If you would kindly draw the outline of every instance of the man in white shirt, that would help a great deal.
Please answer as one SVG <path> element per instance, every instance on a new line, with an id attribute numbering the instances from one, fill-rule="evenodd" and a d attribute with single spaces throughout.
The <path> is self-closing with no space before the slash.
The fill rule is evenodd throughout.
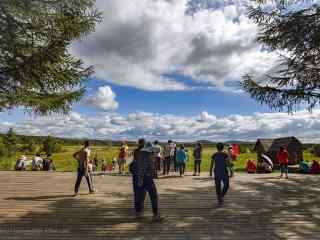
<path id="1" fill-rule="evenodd" d="M 32 165 L 32 169 L 33 171 L 37 171 L 41 169 L 41 166 L 43 162 L 43 160 L 40 156 L 40 154 L 35 154 L 37 155 L 33 158 Z"/>
<path id="2" fill-rule="evenodd" d="M 171 162 L 175 160 L 174 158 L 175 148 L 175 144 L 171 141 L 173 140 L 169 140 L 167 144 L 165 145 L 163 153 L 164 157 L 163 164 L 163 174 L 165 175 L 169 174 L 170 168 L 170 166 Z"/>

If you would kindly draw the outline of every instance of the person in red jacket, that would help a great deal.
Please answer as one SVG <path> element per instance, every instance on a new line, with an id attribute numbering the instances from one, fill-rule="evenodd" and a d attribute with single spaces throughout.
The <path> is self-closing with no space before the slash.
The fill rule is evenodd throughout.
<path id="1" fill-rule="evenodd" d="M 251 160 L 247 160 L 247 165 L 246 167 L 247 173 L 255 173 L 256 171 L 256 167 L 257 169 L 255 162 Z"/>
<path id="2" fill-rule="evenodd" d="M 282 146 L 277 154 L 277 159 L 280 165 L 280 169 L 281 173 L 280 178 L 284 177 L 283 176 L 283 174 L 285 174 L 285 178 L 288 179 L 288 170 L 289 158 L 289 154 L 285 147 Z"/>
<path id="3" fill-rule="evenodd" d="M 311 166 L 311 171 L 309 171 L 313 174 L 319 174 L 320 172 L 320 166 L 319 162 L 318 162 L 314 160 L 313 161 L 313 162 Z"/>

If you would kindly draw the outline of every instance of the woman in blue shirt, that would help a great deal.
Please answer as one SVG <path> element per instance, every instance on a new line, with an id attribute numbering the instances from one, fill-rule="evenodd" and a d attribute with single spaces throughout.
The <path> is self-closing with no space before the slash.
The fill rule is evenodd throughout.
<path id="1" fill-rule="evenodd" d="M 185 150 L 183 145 L 181 145 L 179 149 L 178 151 L 177 149 L 176 156 L 176 160 L 179 170 L 181 178 L 182 176 L 183 178 L 185 170 L 187 159 L 188 161 L 188 155 L 186 151 Z"/>

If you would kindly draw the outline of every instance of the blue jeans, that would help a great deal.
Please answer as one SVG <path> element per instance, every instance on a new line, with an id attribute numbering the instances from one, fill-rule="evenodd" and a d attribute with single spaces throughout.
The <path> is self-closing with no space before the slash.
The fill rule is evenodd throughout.
<path id="1" fill-rule="evenodd" d="M 223 198 L 227 192 L 229 188 L 229 177 L 227 176 L 219 176 L 215 177 L 215 179 L 216 193 L 218 197 L 219 198 Z M 223 187 L 222 188 L 221 183 L 223 183 Z"/>

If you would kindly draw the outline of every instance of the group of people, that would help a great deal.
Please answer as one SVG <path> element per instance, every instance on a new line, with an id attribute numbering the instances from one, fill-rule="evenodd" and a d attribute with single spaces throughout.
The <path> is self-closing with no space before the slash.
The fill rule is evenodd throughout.
<path id="1" fill-rule="evenodd" d="M 147 192 L 151 201 L 154 220 L 159 221 L 164 220 L 160 214 L 159 209 L 157 189 L 154 180 L 156 170 L 159 170 L 159 161 L 161 161 L 162 153 L 166 154 L 163 163 L 164 173 L 167 174 L 173 156 L 175 156 L 175 161 L 171 163 L 178 169 L 181 176 L 183 176 L 185 169 L 185 164 L 188 159 L 188 155 L 183 145 L 181 145 L 177 150 L 172 141 L 168 141 L 168 145 L 166 145 L 163 152 L 158 142 L 151 144 L 143 139 L 139 139 L 138 146 L 133 153 L 133 160 L 128 167 L 132 175 L 134 198 L 134 207 L 137 218 L 143 214 L 144 203 Z M 224 150 L 224 144 L 220 143 L 217 146 L 217 152 L 212 155 L 210 169 L 210 176 L 214 175 L 217 198 L 219 205 L 223 205 L 223 200 L 229 188 L 230 166 L 230 157 Z M 85 177 L 89 188 L 89 193 L 93 193 L 97 190 L 94 188 L 92 175 L 88 166 L 90 162 L 90 157 L 91 153 L 89 141 L 85 141 L 83 148 L 72 155 L 78 162 L 77 177 L 74 190 L 74 195 L 77 196 L 82 178 Z M 200 173 L 202 150 L 201 144 L 198 143 L 193 152 L 196 164 L 195 169 L 195 175 Z M 169 151 L 169 146 L 172 151 Z"/>
<path id="2" fill-rule="evenodd" d="M 178 172 L 182 178 L 184 176 L 186 165 L 189 159 L 189 153 L 183 144 L 177 146 L 172 140 L 168 140 L 167 144 L 162 147 L 156 139 L 152 145 L 156 151 L 153 153 L 152 158 L 154 166 L 154 178 L 158 178 L 158 176 L 161 172 L 164 176 L 169 175 L 170 171 Z M 198 142 L 193 150 L 194 168 L 193 176 L 200 176 L 201 169 L 202 155 L 202 145 Z M 126 160 L 130 155 L 129 149 L 125 142 L 122 142 L 121 146 L 119 150 L 119 161 L 118 159 L 119 172 L 120 174 L 124 173 L 125 169 Z M 227 152 L 228 156 L 230 160 L 228 166 L 230 175 L 233 176 L 233 161 L 236 160 L 237 156 L 232 150 L 232 146 L 230 145 Z M 116 163 L 113 161 L 113 165 Z"/>
<path id="3" fill-rule="evenodd" d="M 254 160 L 247 160 L 246 167 L 247 174 L 248 173 L 269 173 L 273 172 L 274 164 L 271 159 L 267 156 L 263 154 L 262 155 L 260 161 L 259 160 L 257 165 Z M 276 156 L 277 161 L 280 167 L 280 178 L 283 178 L 283 175 L 287 180 L 288 178 L 288 172 L 289 158 L 289 154 L 285 146 L 281 146 Z"/>
<path id="4" fill-rule="evenodd" d="M 299 164 L 299 171 L 300 173 L 309 174 L 309 173 L 312 174 L 320 174 L 320 165 L 318 161 L 315 160 L 314 159 L 310 165 L 307 161 L 303 160 L 301 160 Z"/>
<path id="5" fill-rule="evenodd" d="M 246 169 L 247 173 L 254 173 L 259 172 L 266 173 L 270 173 L 273 171 L 274 165 L 271 159 L 265 155 L 262 155 L 261 158 L 257 165 L 255 161 L 248 159 L 246 165 Z M 289 162 L 289 155 L 288 151 L 285 146 L 281 146 L 276 156 L 277 162 L 280 168 L 280 178 L 281 178 L 285 177 L 287 180 L 288 178 L 289 167 L 288 169 Z M 298 170 L 300 173 L 311 174 L 320 174 L 320 163 L 314 159 L 311 164 L 307 161 L 303 159 L 302 158 L 299 162 L 299 166 Z"/>
<path id="6" fill-rule="evenodd" d="M 31 170 L 34 171 L 41 171 L 39 170 L 46 171 L 54 171 L 56 170 L 55 165 L 52 158 L 51 154 L 47 154 L 46 157 L 42 157 L 41 154 L 37 153 L 32 159 L 33 160 L 28 160 L 28 158 L 27 157 L 23 155 L 16 161 L 15 168 L 16 171 L 24 171 L 28 168 L 26 167 L 31 164 Z"/>

